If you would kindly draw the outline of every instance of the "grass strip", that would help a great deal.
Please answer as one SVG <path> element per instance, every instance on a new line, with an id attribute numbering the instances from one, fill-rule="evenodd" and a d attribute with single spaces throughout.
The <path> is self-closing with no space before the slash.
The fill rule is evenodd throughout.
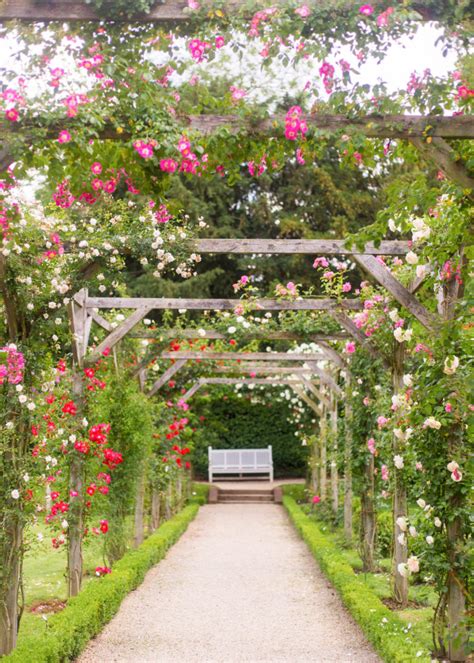
<path id="1" fill-rule="evenodd" d="M 141 584 L 148 570 L 162 559 L 168 550 L 180 537 L 197 514 L 199 506 L 196 502 L 187 506 L 180 512 L 162 525 L 136 549 L 128 552 L 114 566 L 111 574 L 88 584 L 77 597 L 70 599 L 65 609 L 49 618 L 44 632 L 40 635 L 24 636 L 17 647 L 9 656 L 2 658 L 2 663 L 24 663 L 29 660 L 38 663 L 61 663 L 74 660 L 81 652 L 92 638 L 98 634 L 117 612 L 124 598 L 133 590 Z"/>
<path id="2" fill-rule="evenodd" d="M 378 653 L 386 663 L 429 663 L 432 659 L 429 651 L 413 635 L 405 622 L 392 612 L 354 572 L 352 568 L 332 542 L 322 533 L 317 524 L 308 517 L 292 497 L 284 495 L 283 503 L 295 527 L 300 534 L 324 573 L 339 593 L 343 602 L 348 609 Z"/>

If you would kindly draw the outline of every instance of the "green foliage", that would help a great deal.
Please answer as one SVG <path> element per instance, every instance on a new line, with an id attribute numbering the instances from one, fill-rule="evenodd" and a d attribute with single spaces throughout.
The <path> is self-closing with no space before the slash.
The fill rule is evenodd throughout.
<path id="1" fill-rule="evenodd" d="M 109 531 L 106 540 L 106 554 L 111 562 L 120 559 L 125 552 L 129 538 L 126 526 L 126 518 L 132 511 L 134 504 L 138 479 L 145 470 L 150 453 L 153 431 L 153 402 L 141 392 L 137 381 L 123 373 L 110 376 L 108 389 L 103 391 L 93 402 L 94 417 L 95 421 L 104 421 L 111 424 L 110 442 L 113 448 L 123 454 L 123 462 L 116 468 L 109 490 L 109 497 L 106 516 L 109 521 Z"/>
<path id="2" fill-rule="evenodd" d="M 300 441 L 295 437 L 293 424 L 288 421 L 290 411 L 287 403 L 275 401 L 266 403 L 257 403 L 245 398 L 238 398 L 234 393 L 218 398 L 203 398 L 194 408 L 205 416 L 204 427 L 196 434 L 196 446 L 194 454 L 194 468 L 197 476 L 207 477 L 208 463 L 208 446 L 223 449 L 265 448 L 272 444 L 273 461 L 276 477 L 303 476 L 305 472 L 308 448 L 302 447 Z"/>
<path id="3" fill-rule="evenodd" d="M 49 618 L 46 632 L 40 636 L 25 637 L 12 654 L 4 658 L 5 663 L 23 663 L 30 660 L 33 651 L 35 663 L 57 663 L 75 659 L 84 648 L 90 639 L 99 633 L 106 623 L 114 616 L 125 596 L 142 582 L 147 571 L 164 557 L 167 551 L 179 538 L 196 515 L 199 507 L 192 503 L 181 512 L 165 523 L 138 548 L 126 554 L 114 567 L 112 574 L 88 584 L 80 595 L 70 600 L 65 610 Z"/>
<path id="4" fill-rule="evenodd" d="M 427 663 L 432 659 L 429 653 L 407 630 L 406 625 L 396 614 L 392 613 L 355 573 L 342 554 L 322 532 L 314 522 L 310 520 L 292 498 L 285 494 L 283 501 L 291 519 L 323 571 L 338 591 L 344 603 L 386 663 L 411 663 L 416 660 Z"/>
<path id="5" fill-rule="evenodd" d="M 86 4 L 92 4 L 98 13 L 98 14 L 110 19 L 118 18 L 122 16 L 130 17 L 138 15 L 141 13 L 148 13 L 155 4 L 157 3 L 156 0 L 134 0 L 132 4 L 129 0 L 85 0 Z"/>
<path id="6" fill-rule="evenodd" d="M 188 500 L 188 503 L 193 504 L 205 505 L 208 502 L 209 484 L 193 483 L 192 487 L 192 491 L 191 495 Z"/>

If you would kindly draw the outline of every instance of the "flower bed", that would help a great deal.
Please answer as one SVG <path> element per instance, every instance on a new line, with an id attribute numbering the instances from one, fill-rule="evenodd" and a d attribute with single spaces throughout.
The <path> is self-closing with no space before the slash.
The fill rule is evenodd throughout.
<path id="1" fill-rule="evenodd" d="M 430 654 L 407 630 L 407 625 L 398 616 L 393 614 L 356 574 L 335 546 L 307 516 L 292 497 L 285 495 L 282 501 L 293 523 L 314 556 L 322 570 L 337 590 L 346 606 L 382 658 L 389 663 L 406 663 L 416 661 L 428 663 L 432 660 Z"/>
<path id="2" fill-rule="evenodd" d="M 165 556 L 166 552 L 179 538 L 196 515 L 200 506 L 196 502 L 184 508 L 181 512 L 165 523 L 138 548 L 127 553 L 121 560 L 116 563 L 111 574 L 87 585 L 79 595 L 69 601 L 67 607 L 61 612 L 48 618 L 48 630 L 40 635 L 28 636 L 22 639 L 13 653 L 4 659 L 5 663 L 23 663 L 31 658 L 31 652 L 35 652 L 35 663 L 54 663 L 75 659 L 88 643 L 111 619 L 118 610 L 125 596 L 142 582 L 148 570 Z"/>

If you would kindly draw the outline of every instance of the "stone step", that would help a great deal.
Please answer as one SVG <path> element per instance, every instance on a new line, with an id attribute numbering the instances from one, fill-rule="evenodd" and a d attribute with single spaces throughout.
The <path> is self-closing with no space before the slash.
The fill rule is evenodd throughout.
<path id="1" fill-rule="evenodd" d="M 219 489 L 219 495 L 268 495 L 273 496 L 273 489 L 262 489 L 244 488 L 241 489 Z"/>
<path id="2" fill-rule="evenodd" d="M 218 503 L 244 503 L 253 503 L 264 502 L 271 503 L 274 501 L 273 494 L 240 494 L 236 494 L 218 495 Z"/>

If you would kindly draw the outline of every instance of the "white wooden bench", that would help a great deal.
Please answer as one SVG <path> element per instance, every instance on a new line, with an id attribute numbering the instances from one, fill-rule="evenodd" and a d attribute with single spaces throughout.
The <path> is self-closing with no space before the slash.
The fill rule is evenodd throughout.
<path id="1" fill-rule="evenodd" d="M 209 482 L 212 483 L 215 475 L 232 474 L 238 474 L 241 479 L 243 475 L 254 474 L 268 474 L 270 482 L 273 482 L 273 471 L 272 448 L 270 444 L 268 448 L 258 449 L 246 449 L 236 450 L 232 449 L 220 450 L 208 446 L 209 460 Z"/>

